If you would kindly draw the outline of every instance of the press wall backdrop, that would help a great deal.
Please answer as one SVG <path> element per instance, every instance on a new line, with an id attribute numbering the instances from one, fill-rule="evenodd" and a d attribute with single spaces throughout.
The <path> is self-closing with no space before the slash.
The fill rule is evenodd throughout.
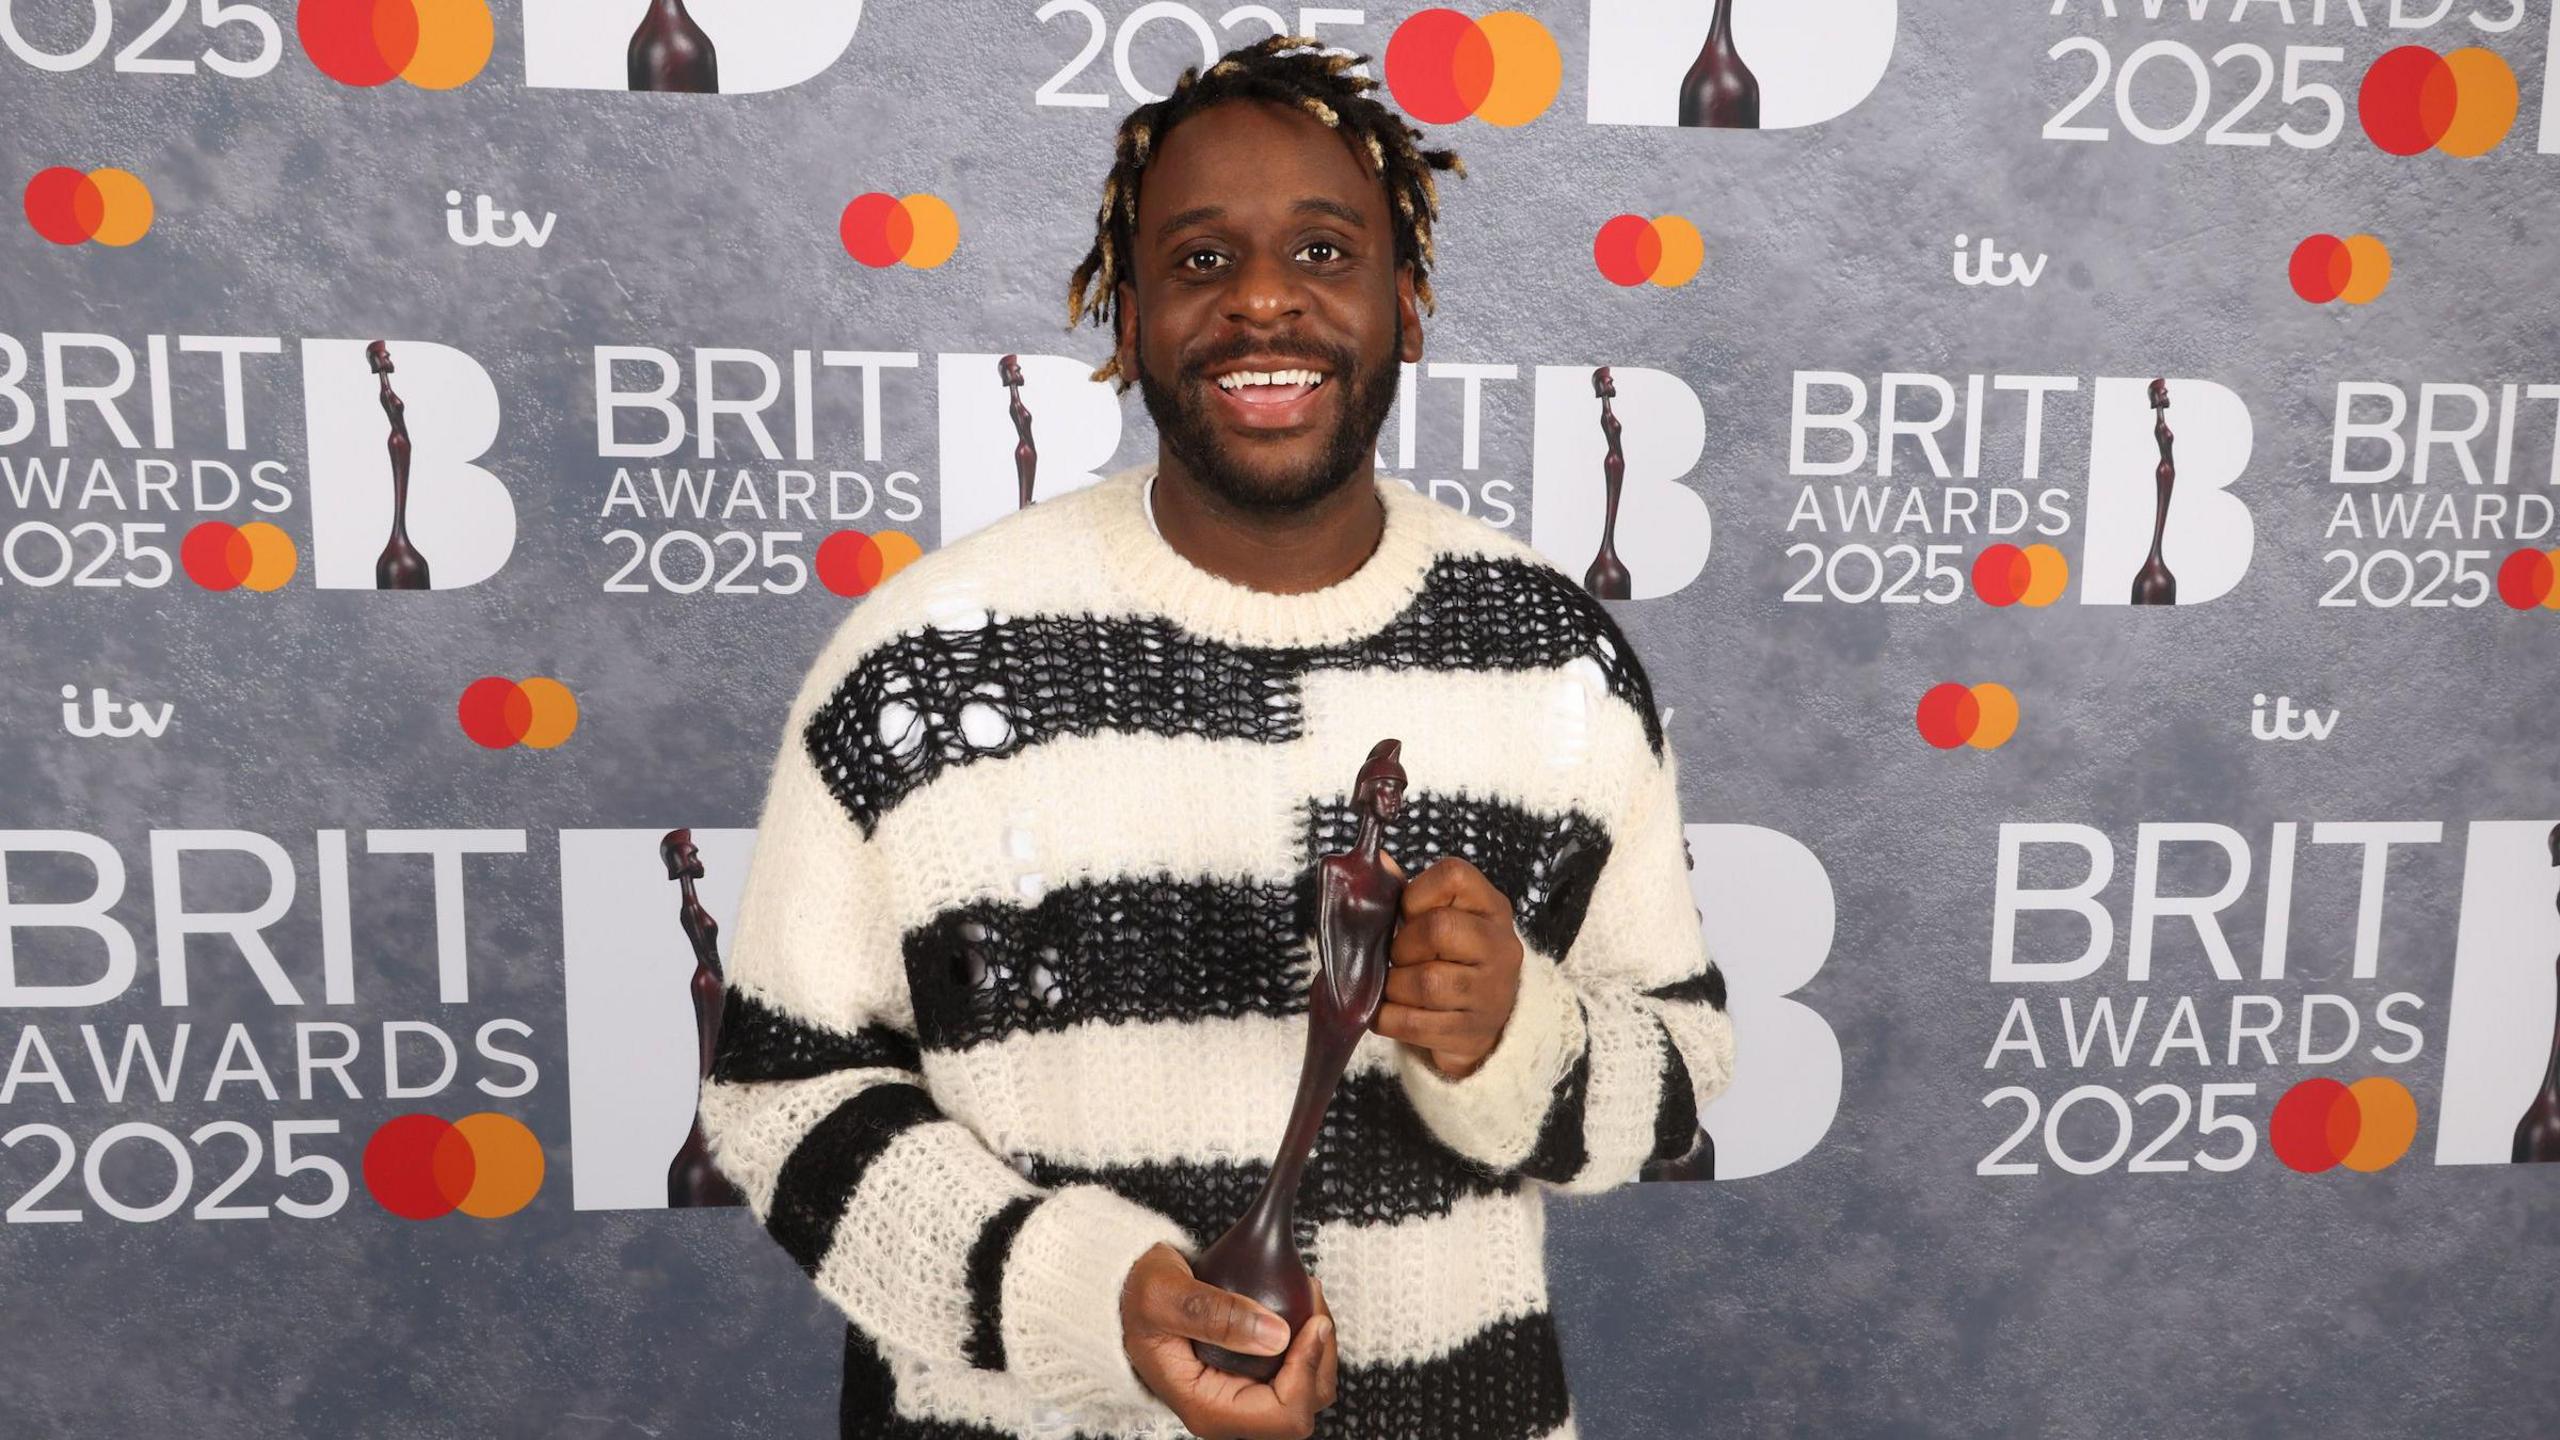
<path id="1" fill-rule="evenodd" d="M 1610 606 L 1646 661 L 1679 754 L 1700 919 L 1730 981 L 1739 1079 L 1707 1114 L 1715 1175 L 1552 1205 L 1548 1253 L 1580 1434 L 2549 1435 L 2560 1411 L 2560 1165 L 2513 1162 L 2553 1051 L 2560 845 L 2560 327 L 2560 20 L 2546 0 L 1731 0 L 1730 47 L 1757 81 L 1757 128 L 1683 104 L 1714 3 L 1274 7 L 1171 0 L 689 0 L 689 33 L 651 0 L 0 0 L 0 179 L 25 199 L 0 232 L 0 1431 L 13 1435 L 831 1435 L 842 1322 L 741 1209 L 667 1204 L 695 1084 L 695 954 L 660 838 L 691 829 L 704 914 L 731 916 L 786 704 L 826 634 L 884 576 L 1017 506 L 1011 353 L 1048 497 L 1155 453 L 1143 409 L 1086 379 L 1105 337 L 1062 326 L 1120 114 L 1208 56 L 1286 25 L 1359 50 L 1470 176 L 1444 182 L 1436 314 L 1378 448 L 1380 468 L 1586 572 L 1607 543 L 1630 579 Z M 1611 367 L 1625 472 L 1612 528 L 1595 367 Z"/>

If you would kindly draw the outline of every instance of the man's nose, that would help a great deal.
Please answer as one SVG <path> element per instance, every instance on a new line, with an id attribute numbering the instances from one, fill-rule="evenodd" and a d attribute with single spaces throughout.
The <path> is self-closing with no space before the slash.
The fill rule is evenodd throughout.
<path id="1" fill-rule="evenodd" d="M 1238 324 L 1268 326 L 1304 317 L 1307 294 L 1304 276 L 1287 256 L 1258 249 L 1238 259 L 1227 295 L 1226 318 Z"/>

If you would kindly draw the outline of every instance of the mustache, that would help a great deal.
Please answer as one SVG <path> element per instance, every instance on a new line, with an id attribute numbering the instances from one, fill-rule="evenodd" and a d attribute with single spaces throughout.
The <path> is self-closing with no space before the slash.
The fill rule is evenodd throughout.
<path id="1" fill-rule="evenodd" d="M 1184 360 L 1180 376 L 1186 381 L 1205 382 L 1210 368 L 1257 354 L 1318 362 L 1334 377 L 1346 376 L 1358 369 L 1356 354 L 1346 345 L 1329 345 L 1306 336 L 1284 335 L 1261 337 L 1240 334 L 1206 346 Z"/>

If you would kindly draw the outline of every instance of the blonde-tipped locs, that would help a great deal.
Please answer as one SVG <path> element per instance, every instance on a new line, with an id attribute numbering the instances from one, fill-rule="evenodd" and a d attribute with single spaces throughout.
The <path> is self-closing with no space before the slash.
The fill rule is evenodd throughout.
<path id="1" fill-rule="evenodd" d="M 1114 163 L 1105 179 L 1092 247 L 1072 275 L 1068 327 L 1087 322 L 1116 331 L 1119 314 L 1118 285 L 1129 276 L 1141 175 L 1171 127 L 1198 111 L 1229 100 L 1262 100 L 1301 110 L 1350 139 L 1383 183 L 1390 201 L 1397 261 L 1412 264 L 1418 301 L 1427 312 L 1434 306 L 1429 277 L 1438 199 L 1434 170 L 1466 174 L 1454 150 L 1422 148 L 1425 136 L 1370 93 L 1379 82 L 1351 70 L 1368 57 L 1327 50 L 1308 37 L 1276 35 L 1223 57 L 1205 72 L 1186 68 L 1168 97 L 1133 109 L 1118 129 Z M 1116 353 L 1093 372 L 1094 380 L 1112 379 L 1124 391 L 1134 378 L 1121 372 Z"/>

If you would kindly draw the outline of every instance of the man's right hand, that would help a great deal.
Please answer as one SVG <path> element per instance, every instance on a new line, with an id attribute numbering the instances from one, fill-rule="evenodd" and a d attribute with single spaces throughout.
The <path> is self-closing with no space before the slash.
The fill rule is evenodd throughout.
<path id="1" fill-rule="evenodd" d="M 1316 1313 L 1292 1340 L 1281 1317 L 1251 1299 L 1196 1279 L 1179 1250 L 1158 1242 L 1133 1265 L 1120 1297 L 1125 1350 L 1141 1379 L 1195 1434 L 1207 1440 L 1303 1440 L 1312 1435 L 1315 1413 L 1335 1402 L 1337 1387 L 1336 1339 L 1320 1281 L 1315 1284 Z M 1279 1371 L 1265 1384 L 1206 1366 L 1192 1351 L 1194 1338 L 1245 1354 L 1285 1354 Z"/>

